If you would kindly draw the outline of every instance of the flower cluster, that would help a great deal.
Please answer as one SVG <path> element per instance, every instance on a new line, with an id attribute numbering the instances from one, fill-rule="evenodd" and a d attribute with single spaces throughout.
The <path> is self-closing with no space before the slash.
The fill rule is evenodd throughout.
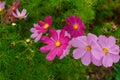
<path id="1" fill-rule="evenodd" d="M 68 25 L 64 26 L 63 29 L 59 30 L 56 30 L 50 27 L 52 23 L 52 17 L 50 16 L 46 17 L 44 22 L 40 20 L 37 24 L 34 24 L 34 28 L 31 28 L 30 30 L 32 33 L 31 38 L 33 38 L 35 43 L 36 42 L 40 41 L 47 45 L 41 47 L 40 50 L 41 53 L 45 53 L 48 52 L 48 54 L 46 57 L 47 60 L 51 61 L 55 59 L 55 57 L 59 57 L 57 58 L 61 59 L 68 55 L 70 51 L 71 47 L 74 47 L 73 53 L 72 55 L 74 59 L 81 59 L 81 61 L 84 65 L 88 66 L 91 62 L 92 63 L 97 66 L 102 66 L 102 65 L 106 67 L 111 67 L 113 64 L 114 63 L 118 62 L 120 58 L 119 53 L 119 47 L 116 43 L 116 39 L 112 36 L 107 37 L 103 35 L 101 35 L 98 37 L 95 35 L 89 32 L 87 36 L 84 35 L 85 26 L 80 17 L 75 17 L 77 16 L 73 15 L 67 18 L 66 17 L 66 21 Z M 47 32 L 49 32 L 49 36 L 43 35 Z"/>
<path id="2" fill-rule="evenodd" d="M 119 47 L 120 46 L 116 45 L 116 39 L 114 37 L 110 36 L 111 37 L 106 37 L 103 35 L 101 35 L 98 37 L 93 34 L 90 33 L 86 36 L 82 36 L 75 38 L 73 38 L 71 42 L 72 46 L 76 48 L 73 52 L 73 57 L 76 59 L 81 59 L 81 62 L 85 65 L 89 65 L 91 62 L 97 66 L 101 66 L 102 65 L 106 67 L 109 67 L 113 65 L 111 64 L 118 62 L 120 57 L 119 54 Z"/>
<path id="3" fill-rule="evenodd" d="M 18 2 L 13 2 L 13 4 L 8 6 L 8 9 L 4 10 L 5 6 L 5 2 L 0 2 L 0 12 L 2 19 L 1 21 L 0 19 L 1 23 L 7 24 L 14 23 L 17 21 L 17 17 L 19 19 L 26 19 L 27 15 L 25 14 L 27 13 L 26 9 L 24 9 L 20 12 L 18 9 L 20 5 L 20 0 L 16 1 Z"/>

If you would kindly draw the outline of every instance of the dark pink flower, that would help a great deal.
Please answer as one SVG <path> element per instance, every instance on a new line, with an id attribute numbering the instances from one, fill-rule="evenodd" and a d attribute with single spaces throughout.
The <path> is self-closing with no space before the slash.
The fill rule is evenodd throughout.
<path id="1" fill-rule="evenodd" d="M 33 34 L 32 33 L 31 38 L 36 39 L 34 41 L 36 42 L 40 40 L 42 35 L 47 32 L 52 23 L 52 17 L 50 16 L 51 17 L 47 17 L 45 18 L 46 22 L 40 21 L 39 20 L 39 24 L 34 24 L 34 28 L 31 28 L 30 30 Z"/>
<path id="2" fill-rule="evenodd" d="M 68 31 L 69 34 L 70 32 L 71 37 L 76 37 L 84 35 L 84 33 L 85 25 L 83 23 L 81 18 L 79 17 L 75 17 L 77 16 L 73 15 L 70 17 L 66 18 L 66 20 L 68 24 L 68 25 L 63 28 L 67 31 Z"/>
<path id="3" fill-rule="evenodd" d="M 44 22 L 40 20 L 38 24 L 43 28 L 44 28 L 44 29 L 46 32 L 51 25 L 52 23 L 52 16 L 49 16 L 45 18 L 45 22 Z"/>
<path id="4" fill-rule="evenodd" d="M 11 8 L 11 11 L 16 11 L 20 5 L 20 0 L 16 1 L 18 2 L 13 2 L 12 6 L 8 6 L 10 10 Z"/>
<path id="5" fill-rule="evenodd" d="M 70 36 L 67 34 L 68 33 L 63 30 L 57 30 L 57 31 L 53 29 L 51 29 L 50 32 L 50 38 L 46 36 L 43 36 L 41 40 L 42 40 L 43 43 L 47 44 L 47 45 L 40 48 L 40 51 L 44 53 L 49 51 L 48 56 L 47 54 L 46 59 L 50 61 L 54 60 L 57 55 L 59 59 L 63 58 L 64 57 L 69 53 L 70 45 L 69 46 Z"/>

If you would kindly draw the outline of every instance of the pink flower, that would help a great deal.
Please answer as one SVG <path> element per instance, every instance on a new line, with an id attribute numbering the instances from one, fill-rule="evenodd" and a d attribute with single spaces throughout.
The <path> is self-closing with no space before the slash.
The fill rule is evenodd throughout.
<path id="1" fill-rule="evenodd" d="M 100 47 L 97 43 L 97 39 L 99 39 L 93 34 L 89 33 L 88 36 L 82 36 L 75 38 L 72 39 L 71 43 L 73 47 L 77 47 L 76 48 L 73 52 L 73 57 L 76 59 L 80 59 L 81 57 L 81 60 L 84 65 L 89 65 L 92 61 L 93 63 L 94 64 L 98 66 L 102 65 L 96 61 L 101 59 L 103 54 L 102 53 L 101 55 L 102 51 Z"/>
<path id="2" fill-rule="evenodd" d="M 39 41 L 42 35 L 42 32 L 41 31 L 36 29 L 36 28 L 41 27 L 37 24 L 34 24 L 34 28 L 31 28 L 30 30 L 33 34 L 32 33 L 31 38 L 35 39 L 34 40 L 34 42 L 35 42 Z"/>
<path id="3" fill-rule="evenodd" d="M 30 30 L 33 34 L 32 33 L 31 38 L 35 39 L 34 42 L 36 42 L 40 40 L 42 35 L 47 32 L 52 23 L 52 17 L 50 16 L 51 17 L 47 17 L 45 18 L 46 22 L 39 21 L 39 24 L 34 24 L 34 28 L 31 28 Z"/>
<path id="4" fill-rule="evenodd" d="M 26 9 L 23 9 L 21 13 L 20 13 L 18 9 L 17 8 L 16 13 L 14 12 L 12 12 L 13 16 L 17 18 L 22 19 L 22 18 L 26 19 L 27 16 L 26 13 L 27 12 Z"/>
<path id="5" fill-rule="evenodd" d="M 18 8 L 20 5 L 20 0 L 16 1 L 18 2 L 13 2 L 12 6 L 8 6 L 8 8 L 15 12 Z"/>
<path id="6" fill-rule="evenodd" d="M 43 43 L 47 44 L 47 45 L 40 48 L 40 50 L 43 54 L 44 53 L 49 51 L 48 56 L 47 54 L 46 59 L 50 61 L 54 60 L 57 55 L 59 59 L 60 59 L 66 56 L 69 52 L 69 50 L 68 50 L 70 46 L 69 45 L 70 38 L 67 33 L 63 30 L 57 30 L 57 31 L 53 29 L 51 29 L 50 32 L 50 38 L 46 36 L 43 36 L 41 40 L 42 40 Z"/>
<path id="7" fill-rule="evenodd" d="M 51 26 L 52 22 L 52 16 L 49 16 L 45 18 L 45 22 L 41 21 L 40 19 L 39 24 L 42 28 L 44 28 L 45 32 L 46 32 L 49 27 Z"/>
<path id="8" fill-rule="evenodd" d="M 3 10 L 5 6 L 5 2 L 0 2 L 0 12 L 2 12 L 2 10 Z"/>
<path id="9" fill-rule="evenodd" d="M 101 54 L 103 54 L 103 56 L 101 60 L 98 62 L 102 62 L 100 63 L 104 65 L 103 66 L 107 67 L 111 67 L 113 63 L 114 63 L 118 62 L 120 58 L 119 54 L 120 50 L 119 52 L 119 47 L 120 46 L 116 45 L 116 39 L 115 38 L 111 36 L 107 38 L 107 37 L 101 35 L 100 37 L 99 35 L 98 42 L 101 48 L 102 52 Z"/>
<path id="10" fill-rule="evenodd" d="M 68 24 L 68 25 L 63 28 L 67 31 L 68 31 L 69 34 L 70 32 L 71 37 L 76 37 L 84 35 L 84 33 L 85 25 L 83 23 L 81 18 L 77 17 L 74 15 L 70 16 L 72 17 L 66 18 L 66 20 Z"/>

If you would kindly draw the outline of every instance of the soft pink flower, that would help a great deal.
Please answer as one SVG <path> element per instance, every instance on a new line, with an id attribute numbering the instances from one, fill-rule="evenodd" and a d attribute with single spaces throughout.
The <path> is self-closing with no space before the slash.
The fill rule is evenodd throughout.
<path id="1" fill-rule="evenodd" d="M 73 47 L 77 47 L 76 48 L 73 52 L 73 57 L 76 59 L 80 59 L 81 57 L 81 60 L 84 65 L 89 65 L 92 61 L 93 63 L 94 64 L 98 66 L 102 65 L 96 61 L 99 60 L 101 60 L 103 54 L 102 53 L 101 55 L 102 51 L 100 47 L 97 43 L 97 39 L 99 39 L 93 34 L 89 33 L 88 36 L 82 36 L 75 38 L 72 39 L 71 44 Z"/>
<path id="2" fill-rule="evenodd" d="M 33 34 L 32 33 L 31 38 L 35 39 L 34 42 L 36 42 L 40 40 L 42 35 L 47 32 L 52 23 L 52 17 L 50 16 L 45 18 L 46 22 L 39 21 L 39 24 L 34 24 L 34 28 L 31 28 L 30 30 Z"/>
<path id="3" fill-rule="evenodd" d="M 107 37 L 101 35 L 100 37 L 99 35 L 98 42 L 101 48 L 102 52 L 101 54 L 104 54 L 102 58 L 99 62 L 102 62 L 100 63 L 104 65 L 102 66 L 108 67 L 110 67 L 114 64 L 112 63 L 117 63 L 118 62 L 120 58 L 119 54 L 120 50 L 119 52 L 119 47 L 120 46 L 116 45 L 116 39 L 115 38 L 111 36 L 107 38 Z"/>
<path id="4" fill-rule="evenodd" d="M 47 45 L 40 48 L 40 50 L 43 54 L 44 53 L 49 51 L 48 56 L 47 54 L 46 59 L 50 61 L 54 60 L 57 55 L 59 59 L 60 59 L 64 57 L 69 53 L 69 48 L 70 50 L 69 46 L 70 48 L 69 44 L 70 38 L 67 33 L 63 30 L 57 30 L 57 31 L 53 29 L 51 29 L 50 32 L 50 38 L 46 36 L 43 36 L 41 39 L 43 43 L 47 44 Z"/>
<path id="5" fill-rule="evenodd" d="M 68 25 L 63 28 L 67 31 L 68 31 L 69 34 L 70 32 L 71 37 L 76 37 L 84 35 L 84 33 L 85 25 L 83 23 L 81 18 L 79 17 L 75 17 L 77 16 L 73 15 L 70 17 L 66 18 L 66 20 L 68 24 Z"/>
<path id="6" fill-rule="evenodd" d="M 35 29 L 41 27 L 37 24 L 34 24 L 34 28 L 31 28 L 30 30 L 32 33 L 31 38 L 35 39 L 34 40 L 34 42 L 35 42 L 39 41 L 43 33 L 42 32 L 42 31 Z"/>
<path id="7" fill-rule="evenodd" d="M 26 19 L 27 15 L 25 14 L 27 13 L 26 9 L 23 9 L 21 12 L 21 14 L 17 8 L 16 13 L 14 12 L 12 12 L 13 16 L 17 18 L 22 19 L 22 18 Z"/>
<path id="8" fill-rule="evenodd" d="M 5 2 L 0 2 L 0 12 L 2 12 L 2 10 L 3 10 L 5 6 Z"/>

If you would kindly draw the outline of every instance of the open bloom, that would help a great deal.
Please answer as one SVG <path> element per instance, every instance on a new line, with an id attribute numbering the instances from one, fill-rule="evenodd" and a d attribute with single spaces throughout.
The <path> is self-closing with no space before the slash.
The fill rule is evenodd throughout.
<path id="1" fill-rule="evenodd" d="M 41 21 L 40 19 L 39 24 L 42 28 L 44 28 L 45 31 L 47 31 L 47 29 L 51 26 L 52 22 L 52 16 L 49 16 L 45 18 L 45 22 Z"/>
<path id="2" fill-rule="evenodd" d="M 93 63 L 94 64 L 98 66 L 102 65 L 100 64 L 96 61 L 101 59 L 103 54 L 102 53 L 101 55 L 102 51 L 100 47 L 97 43 L 97 39 L 99 39 L 94 35 L 90 33 L 89 32 L 88 36 L 82 36 L 75 38 L 72 39 L 71 44 L 73 47 L 77 47 L 76 48 L 73 52 L 73 57 L 76 59 L 80 59 L 81 57 L 81 60 L 84 65 L 89 65 L 92 61 Z"/>
<path id="3" fill-rule="evenodd" d="M 100 37 L 99 35 L 98 42 L 101 48 L 102 52 L 101 54 L 103 54 L 103 56 L 101 60 L 98 62 L 102 62 L 100 63 L 104 65 L 103 66 L 107 67 L 111 67 L 113 63 L 114 63 L 118 62 L 120 57 L 119 54 L 119 47 L 120 46 L 116 45 L 116 39 L 115 38 L 111 36 L 107 38 L 107 37 L 101 35 Z"/>
<path id="4" fill-rule="evenodd" d="M 70 38 L 68 34 L 63 30 L 57 30 L 57 31 L 53 29 L 51 29 L 50 32 L 50 38 L 46 36 L 43 36 L 41 39 L 43 43 L 47 44 L 47 45 L 40 48 L 40 51 L 44 53 L 49 51 L 48 56 L 47 54 L 46 59 L 50 61 L 54 60 L 57 55 L 59 59 L 60 59 L 66 56 L 69 52 L 70 47 L 69 44 Z"/>
<path id="5" fill-rule="evenodd" d="M 69 34 L 70 32 L 71 37 L 76 37 L 84 35 L 84 33 L 85 25 L 83 23 L 81 18 L 74 16 L 76 15 L 71 15 L 73 16 L 66 18 L 66 20 L 68 24 L 68 25 L 63 28 L 67 31 L 68 31 Z"/>
<path id="6" fill-rule="evenodd" d="M 34 41 L 36 42 L 40 40 L 42 35 L 47 32 L 52 23 L 52 17 L 50 16 L 51 17 L 47 17 L 45 18 L 46 22 L 41 22 L 43 21 L 38 22 L 40 23 L 40 25 L 38 24 L 34 24 L 34 28 L 31 28 L 30 30 L 33 34 L 32 33 L 31 38 L 36 39 Z"/>
<path id="7" fill-rule="evenodd" d="M 22 18 L 26 19 L 27 16 L 26 13 L 27 12 L 26 9 L 23 9 L 21 13 L 20 13 L 18 9 L 17 8 L 16 13 L 14 12 L 12 12 L 13 16 L 17 18 L 22 19 Z"/>
<path id="8" fill-rule="evenodd" d="M 2 10 L 3 10 L 5 6 L 5 2 L 0 2 L 0 12 L 2 12 Z"/>

